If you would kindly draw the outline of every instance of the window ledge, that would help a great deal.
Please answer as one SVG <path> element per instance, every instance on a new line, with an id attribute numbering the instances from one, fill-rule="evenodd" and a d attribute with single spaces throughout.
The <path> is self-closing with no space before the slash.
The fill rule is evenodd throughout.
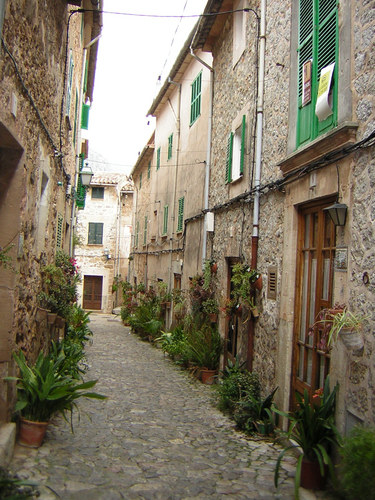
<path id="1" fill-rule="evenodd" d="M 350 144 L 355 143 L 358 124 L 351 122 L 346 122 L 325 134 L 325 135 L 319 137 L 301 149 L 294 152 L 288 156 L 278 164 L 284 175 L 290 172 L 322 158 L 326 154 L 332 152 Z"/>

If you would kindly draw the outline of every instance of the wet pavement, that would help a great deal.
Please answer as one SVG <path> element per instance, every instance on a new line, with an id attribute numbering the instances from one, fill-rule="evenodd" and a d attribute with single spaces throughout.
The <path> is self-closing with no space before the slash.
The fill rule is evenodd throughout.
<path id="1" fill-rule="evenodd" d="M 20 476 L 38 482 L 41 500 L 61 498 L 65 500 L 170 499 L 293 499 L 294 457 L 288 457 L 283 463 L 279 487 L 276 491 L 273 482 L 274 465 L 280 449 L 270 441 L 252 440 L 235 430 L 233 422 L 215 408 L 213 388 L 202 384 L 175 365 L 159 350 L 130 333 L 114 315 L 91 315 L 90 326 L 94 333 L 92 345 L 86 347 L 89 369 L 85 379 L 100 379 L 94 390 L 108 396 L 108 400 L 79 400 L 80 418 L 74 417 L 74 435 L 70 430 L 70 425 L 58 416 L 49 427 L 44 444 L 37 450 L 16 446 L 10 468 Z M 306 492 L 305 498 L 317 498 L 312 493 Z"/>

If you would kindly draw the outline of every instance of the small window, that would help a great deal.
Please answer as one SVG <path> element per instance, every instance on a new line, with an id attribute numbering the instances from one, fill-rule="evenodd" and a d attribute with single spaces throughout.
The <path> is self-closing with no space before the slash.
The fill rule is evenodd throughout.
<path id="1" fill-rule="evenodd" d="M 149 217 L 145 216 L 144 223 L 144 233 L 143 244 L 146 245 L 147 243 L 147 230 L 148 222 L 148 218 Z"/>
<path id="2" fill-rule="evenodd" d="M 240 127 L 237 127 L 235 131 L 230 133 L 228 139 L 227 148 L 226 171 L 226 182 L 229 183 L 238 179 L 243 175 L 244 171 L 245 148 L 246 130 L 246 117 L 244 114 L 242 118 L 242 123 Z"/>
<path id="3" fill-rule="evenodd" d="M 184 197 L 180 197 L 178 201 L 178 217 L 177 232 L 181 232 L 183 230 L 184 218 Z"/>
<path id="4" fill-rule="evenodd" d="M 104 187 L 92 187 L 91 190 L 91 198 L 94 199 L 104 199 Z"/>
<path id="5" fill-rule="evenodd" d="M 168 215 L 169 209 L 168 205 L 166 205 L 164 206 L 163 223 L 163 230 L 162 234 L 163 236 L 167 235 L 168 229 Z"/>
<path id="6" fill-rule="evenodd" d="M 88 244 L 92 244 L 101 245 L 103 242 L 103 223 L 89 223 Z"/>
<path id="7" fill-rule="evenodd" d="M 160 159 L 161 153 L 161 149 L 160 146 L 157 150 L 157 159 L 156 170 L 159 170 L 160 166 Z"/>
<path id="8" fill-rule="evenodd" d="M 142 173 L 140 173 L 139 182 L 139 189 L 143 188 L 142 187 Z"/>
<path id="9" fill-rule="evenodd" d="M 172 158 L 173 146 L 173 134 L 171 134 L 168 138 L 168 160 Z"/>
<path id="10" fill-rule="evenodd" d="M 57 218 L 56 237 L 56 247 L 57 249 L 61 249 L 62 248 L 63 232 L 63 216 L 60 214 L 59 213 Z"/>
<path id="11" fill-rule="evenodd" d="M 136 224 L 135 242 L 135 247 L 138 248 L 139 240 L 139 221 L 137 221 Z"/>
<path id="12" fill-rule="evenodd" d="M 151 161 L 149 161 L 148 165 L 147 174 L 147 178 L 150 179 L 151 175 Z"/>
<path id="13" fill-rule="evenodd" d="M 239 0 L 234 4 L 233 25 L 233 66 L 235 66 L 244 51 L 246 47 L 246 13 L 242 10 L 245 6 L 244 4 L 244 0 Z"/>
<path id="14" fill-rule="evenodd" d="M 201 95 L 202 75 L 201 71 L 193 82 L 191 86 L 191 97 L 190 120 L 190 126 L 194 123 L 200 115 L 201 111 Z"/>

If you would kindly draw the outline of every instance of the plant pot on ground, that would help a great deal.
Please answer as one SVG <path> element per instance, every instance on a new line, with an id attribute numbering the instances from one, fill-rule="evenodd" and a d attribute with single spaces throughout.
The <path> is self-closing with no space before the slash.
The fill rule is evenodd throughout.
<path id="1" fill-rule="evenodd" d="M 281 461 L 286 452 L 298 449 L 302 451 L 297 460 L 295 479 L 295 498 L 299 499 L 299 486 L 309 487 L 312 483 L 306 480 L 301 474 L 303 462 L 316 462 L 318 466 L 310 466 L 310 471 L 318 472 L 319 477 L 314 480 L 315 488 L 322 487 L 324 482 L 320 476 L 327 476 L 327 469 L 332 479 L 335 479 L 334 469 L 330 455 L 333 447 L 341 445 L 341 439 L 334 422 L 336 395 L 338 388 L 337 383 L 331 393 L 328 376 L 322 389 L 318 389 L 311 400 L 306 389 L 303 396 L 296 393 L 297 406 L 294 411 L 287 413 L 274 408 L 275 412 L 287 418 L 290 423 L 288 431 L 280 435 L 291 443 L 286 446 L 277 459 L 274 480 L 277 488 Z M 307 468 L 309 464 L 304 464 L 303 469 Z"/>
<path id="2" fill-rule="evenodd" d="M 41 427 L 46 427 L 52 416 L 56 413 L 61 413 L 66 421 L 66 412 L 72 413 L 77 406 L 76 400 L 81 397 L 103 399 L 107 397 L 94 392 L 86 391 L 96 385 L 97 380 L 82 382 L 65 374 L 62 370 L 65 359 L 64 351 L 60 352 L 57 360 L 49 355 L 44 355 L 41 351 L 34 366 L 28 364 L 22 351 L 18 354 L 14 353 L 13 356 L 18 366 L 20 373 L 20 377 L 5 377 L 9 381 L 15 381 L 17 389 L 17 401 L 15 410 L 23 420 L 35 422 L 44 423 Z M 20 437 L 20 444 L 37 447 L 41 445 L 40 434 L 37 442 L 25 441 L 21 430 Z M 20 421 L 21 427 L 24 422 Z M 30 424 L 26 422 L 29 428 Z"/>
<path id="3" fill-rule="evenodd" d="M 189 347 L 191 354 L 191 362 L 202 369 L 207 370 L 211 370 L 215 372 L 218 370 L 221 355 L 223 347 L 223 343 L 217 328 L 203 324 L 200 330 L 197 330 L 189 333 L 188 338 Z M 209 376 L 212 377 L 213 373 Z"/>

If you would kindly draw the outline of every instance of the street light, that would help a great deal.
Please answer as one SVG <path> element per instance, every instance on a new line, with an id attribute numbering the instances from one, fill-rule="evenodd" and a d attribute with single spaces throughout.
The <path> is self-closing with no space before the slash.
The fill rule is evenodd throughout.
<path id="1" fill-rule="evenodd" d="M 347 210 L 348 208 L 346 204 L 343 204 L 336 202 L 323 210 L 327 211 L 331 219 L 335 225 L 336 226 L 344 226 L 346 222 Z"/>
<path id="2" fill-rule="evenodd" d="M 86 162 L 84 166 L 80 172 L 81 184 L 83 186 L 89 186 L 91 181 L 91 179 L 94 174 L 92 170 L 89 166 L 87 162 Z"/>

